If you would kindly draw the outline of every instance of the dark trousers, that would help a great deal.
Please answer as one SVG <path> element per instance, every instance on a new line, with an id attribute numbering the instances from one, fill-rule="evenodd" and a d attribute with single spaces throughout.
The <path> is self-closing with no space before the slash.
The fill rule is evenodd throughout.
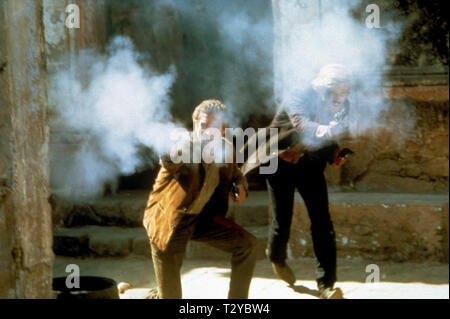
<path id="1" fill-rule="evenodd" d="M 182 292 L 180 271 L 188 239 L 201 242 L 231 254 L 231 275 L 228 298 L 233 299 L 244 299 L 248 298 L 249 289 L 256 261 L 257 251 L 257 241 L 254 236 L 238 225 L 220 216 L 198 216 L 185 216 L 179 227 L 175 231 L 168 250 L 164 252 L 161 251 L 152 243 L 152 255 L 159 293 L 159 298 L 164 299 L 182 299 Z"/>
<path id="2" fill-rule="evenodd" d="M 294 197 L 295 189 L 297 189 L 305 202 L 311 223 L 311 231 L 314 251 L 318 263 L 317 265 L 316 278 L 319 288 L 323 286 L 332 287 L 336 280 L 336 246 L 334 229 L 329 213 L 327 187 L 323 172 L 326 165 L 325 161 L 304 155 L 296 165 L 279 159 L 277 172 L 271 175 L 267 175 L 267 184 L 273 211 L 273 217 L 269 232 L 269 237 L 267 253 L 272 262 L 284 264 L 287 254 L 287 249 L 293 212 Z"/>

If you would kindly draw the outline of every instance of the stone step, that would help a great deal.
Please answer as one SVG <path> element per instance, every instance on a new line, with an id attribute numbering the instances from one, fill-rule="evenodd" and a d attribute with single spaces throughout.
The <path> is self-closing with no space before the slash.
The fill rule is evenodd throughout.
<path id="1" fill-rule="evenodd" d="M 375 260 L 392 260 L 400 262 L 415 260 L 436 260 L 448 262 L 448 241 L 449 213 L 448 194 L 427 194 L 341 193 L 330 193 L 330 213 L 336 235 L 338 257 L 346 258 L 351 257 L 369 258 Z M 313 252 L 310 229 L 310 220 L 305 206 L 303 202 L 296 200 L 289 244 L 291 257 L 296 258 L 306 256 L 313 256 Z"/>
<path id="2" fill-rule="evenodd" d="M 140 227 L 148 195 L 148 192 L 139 191 L 124 192 L 94 200 L 75 204 L 71 203 L 53 195 L 51 201 L 56 225 L 63 225 L 67 227 L 90 225 L 132 227 Z M 448 194 L 413 194 L 391 193 L 373 193 L 343 192 L 339 193 L 329 192 L 330 211 L 337 207 L 346 206 L 348 210 L 364 210 L 364 206 L 370 207 L 374 206 L 385 207 L 394 210 L 408 206 L 420 206 L 433 209 L 437 207 L 442 207 L 449 202 Z M 238 224 L 244 227 L 261 226 L 267 225 L 269 220 L 269 197 L 267 191 L 254 191 L 249 193 L 248 199 L 239 205 L 230 204 L 228 216 Z M 303 204 L 303 200 L 297 192 L 295 198 L 296 203 Z"/>
<path id="3" fill-rule="evenodd" d="M 75 227 L 87 225 L 109 226 L 130 227 L 138 227 L 142 226 L 142 220 L 149 192 L 137 191 L 131 192 L 123 192 L 118 194 L 80 203 L 72 203 L 60 197 L 53 195 L 51 199 L 51 203 L 53 210 L 54 224 L 67 227 Z M 242 226 L 263 226 L 268 224 L 267 203 L 268 199 L 265 192 L 256 192 L 251 194 L 245 202 L 239 205 L 235 205 L 230 201 L 228 216 Z"/>
<path id="4" fill-rule="evenodd" d="M 83 257 L 88 256 L 126 256 L 132 253 L 139 255 L 151 256 L 149 241 L 146 232 L 144 228 L 124 228 L 112 226 L 94 226 L 87 226 L 68 228 L 57 227 L 54 232 L 54 251 L 56 255 Z"/>
<path id="5" fill-rule="evenodd" d="M 329 192 L 330 213 L 335 228 L 339 257 L 358 256 L 365 258 L 392 259 L 399 261 L 415 259 L 422 260 L 431 258 L 448 261 L 448 206 L 449 198 L 448 194 L 365 193 L 350 192 L 343 193 Z M 130 192 L 107 197 L 88 203 L 75 205 L 57 201 L 53 203 L 55 217 L 61 225 L 68 227 L 87 225 L 120 226 L 128 226 L 140 227 L 147 196 L 147 192 Z M 267 227 L 270 216 L 268 192 L 259 192 L 250 192 L 248 199 L 240 205 L 230 205 L 228 216 L 238 224 L 245 228 L 260 227 Z M 301 197 L 296 193 L 290 241 L 290 256 L 294 258 L 313 255 L 309 217 Z M 187 256 L 202 256 L 204 249 L 196 248 L 196 244 L 190 244 Z M 86 245 L 84 239 L 80 237 L 81 244 Z"/>
<path id="6" fill-rule="evenodd" d="M 134 191 L 132 192 L 123 192 L 93 200 L 89 200 L 73 203 L 55 194 L 51 196 L 50 201 L 53 211 L 54 224 L 67 227 L 75 227 L 89 225 L 108 226 L 131 227 L 142 227 L 142 219 L 148 195 L 148 192 L 140 191 Z"/>
<path id="7" fill-rule="evenodd" d="M 54 251 L 56 255 L 66 256 L 81 257 L 91 256 L 95 257 L 126 256 L 130 254 L 144 255 L 151 258 L 151 250 L 146 232 L 144 228 L 123 228 L 112 226 L 91 226 L 67 228 L 57 227 L 54 233 Z M 201 243 L 193 241 L 189 241 L 186 251 L 186 259 L 230 259 L 229 254 L 224 253 L 217 249 Z M 258 259 L 265 258 L 264 250 L 267 242 L 267 227 L 251 227 L 246 229 L 251 232 L 258 240 Z"/>

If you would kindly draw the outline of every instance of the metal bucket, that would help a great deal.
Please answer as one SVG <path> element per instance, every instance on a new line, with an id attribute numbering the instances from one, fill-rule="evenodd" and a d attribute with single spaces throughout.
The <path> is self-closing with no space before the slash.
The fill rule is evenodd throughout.
<path id="1" fill-rule="evenodd" d="M 59 277 L 53 279 L 53 290 L 56 294 L 56 299 L 119 299 L 119 295 L 116 282 L 110 278 L 91 276 L 80 276 L 79 288 L 67 288 L 66 281 L 67 277 Z"/>

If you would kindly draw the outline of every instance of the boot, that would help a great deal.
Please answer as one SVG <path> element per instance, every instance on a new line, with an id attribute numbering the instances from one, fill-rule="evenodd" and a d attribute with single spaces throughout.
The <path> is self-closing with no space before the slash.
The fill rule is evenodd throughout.
<path id="1" fill-rule="evenodd" d="M 324 287 L 320 289 L 319 290 L 319 298 L 322 299 L 344 299 L 343 293 L 341 289 L 342 288 L 334 288 L 334 289 L 330 287 Z"/>
<path id="2" fill-rule="evenodd" d="M 272 262 L 272 266 L 275 273 L 278 278 L 284 281 L 290 285 L 294 284 L 296 280 L 295 276 L 292 270 L 291 269 L 286 263 L 282 264 Z"/>
<path id="3" fill-rule="evenodd" d="M 143 299 L 160 299 L 159 297 L 159 293 L 157 288 L 150 288 L 152 289 L 148 289 L 150 290 L 145 294 Z"/>

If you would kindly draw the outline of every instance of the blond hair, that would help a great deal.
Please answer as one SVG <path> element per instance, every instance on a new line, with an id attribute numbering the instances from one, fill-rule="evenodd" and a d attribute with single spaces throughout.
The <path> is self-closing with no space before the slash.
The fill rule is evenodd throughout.
<path id="1" fill-rule="evenodd" d="M 193 113 L 192 116 L 193 121 L 195 122 L 199 120 L 200 114 L 201 112 L 208 113 L 219 113 L 226 114 L 227 108 L 220 100 L 214 99 L 209 99 L 203 101 L 195 108 Z"/>

